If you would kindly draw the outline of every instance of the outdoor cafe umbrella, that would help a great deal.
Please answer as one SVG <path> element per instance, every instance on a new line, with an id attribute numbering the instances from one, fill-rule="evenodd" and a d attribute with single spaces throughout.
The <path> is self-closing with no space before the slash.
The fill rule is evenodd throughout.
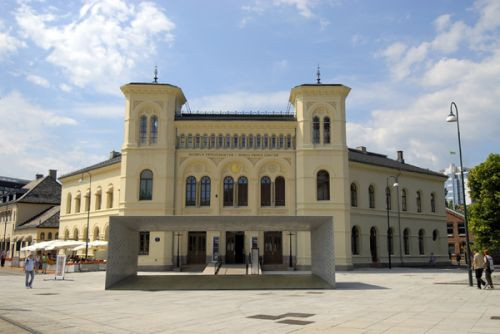
<path id="1" fill-rule="evenodd" d="M 51 246 L 53 243 L 57 241 L 58 240 L 53 240 L 49 241 L 46 241 L 37 243 L 21 248 L 21 251 L 32 251 L 43 250 L 47 247 Z"/>
<path id="2" fill-rule="evenodd" d="M 73 240 L 58 240 L 46 248 L 45 249 L 45 250 L 49 250 L 65 248 L 73 248 L 77 246 L 83 245 L 86 243 L 85 242 Z"/>
<path id="3" fill-rule="evenodd" d="M 108 242 L 106 241 L 99 240 L 95 240 L 88 243 L 88 245 L 89 248 L 104 248 L 108 246 Z M 78 246 L 72 249 L 74 251 L 75 251 L 87 248 L 86 247 L 85 243 L 83 244 Z"/>

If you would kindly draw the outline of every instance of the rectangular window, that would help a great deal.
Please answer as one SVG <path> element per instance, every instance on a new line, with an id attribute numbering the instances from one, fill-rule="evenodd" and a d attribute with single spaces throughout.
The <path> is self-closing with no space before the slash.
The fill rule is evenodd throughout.
<path id="1" fill-rule="evenodd" d="M 139 255 L 149 255 L 149 248 L 150 236 L 150 232 L 139 232 Z"/>
<path id="2" fill-rule="evenodd" d="M 459 223 L 458 226 L 458 233 L 460 236 L 464 236 L 466 233 L 465 224 L 463 223 Z"/>
<path id="3" fill-rule="evenodd" d="M 453 224 L 451 223 L 447 223 L 447 232 L 448 236 L 453 236 Z"/>

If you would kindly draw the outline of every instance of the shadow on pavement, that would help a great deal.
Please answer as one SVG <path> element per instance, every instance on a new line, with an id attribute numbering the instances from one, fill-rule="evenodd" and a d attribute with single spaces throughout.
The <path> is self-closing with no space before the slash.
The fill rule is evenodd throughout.
<path id="1" fill-rule="evenodd" d="M 381 286 L 364 283 L 358 282 L 336 282 L 336 289 L 341 290 L 373 290 L 384 289 L 388 289 L 388 288 Z"/>

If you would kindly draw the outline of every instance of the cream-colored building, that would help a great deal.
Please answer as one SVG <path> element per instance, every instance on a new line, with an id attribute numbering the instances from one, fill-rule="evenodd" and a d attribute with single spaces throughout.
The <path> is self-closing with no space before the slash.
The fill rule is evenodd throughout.
<path id="1" fill-rule="evenodd" d="M 140 216 L 227 216 L 255 216 L 256 221 L 261 216 L 333 216 L 336 268 L 345 269 L 358 265 L 382 264 L 388 262 L 388 243 L 392 245 L 393 264 L 427 264 L 433 253 L 438 262 L 448 261 L 443 187 L 444 175 L 404 163 L 402 153 L 394 160 L 382 155 L 369 152 L 364 148 L 348 149 L 346 141 L 346 119 L 345 100 L 351 88 L 337 84 L 305 84 L 292 88 L 289 99 L 293 112 L 277 114 L 223 113 L 187 113 L 180 110 L 187 101 L 181 88 L 169 84 L 147 83 L 131 83 L 121 87 L 125 100 L 124 140 L 121 153 L 112 152 L 109 160 L 62 176 L 61 216 L 59 234 L 66 239 L 84 240 L 88 232 L 90 239 L 107 239 L 109 215 Z M 281 268 L 289 265 L 290 249 L 294 268 L 307 268 L 310 264 L 310 237 L 308 232 L 268 231 L 239 231 L 141 232 L 139 245 L 129 245 L 138 248 L 140 268 L 169 269 L 177 265 L 177 254 L 182 264 L 201 265 L 218 258 L 227 263 L 244 263 L 252 247 L 259 247 L 264 268 Z M 389 199 L 390 209 L 386 211 L 386 195 Z M 398 204 L 401 210 L 398 224 Z"/>

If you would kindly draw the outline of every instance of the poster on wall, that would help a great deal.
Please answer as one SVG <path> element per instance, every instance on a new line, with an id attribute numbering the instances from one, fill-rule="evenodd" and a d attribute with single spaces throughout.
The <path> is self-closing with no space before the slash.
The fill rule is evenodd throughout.
<path id="1" fill-rule="evenodd" d="M 212 260 L 214 261 L 218 261 L 219 255 L 219 238 L 218 236 L 214 236 L 213 239 L 213 256 Z"/>
<path id="2" fill-rule="evenodd" d="M 66 261 L 66 255 L 57 255 L 56 267 L 55 274 L 55 280 L 60 279 L 64 280 L 65 267 Z"/>

